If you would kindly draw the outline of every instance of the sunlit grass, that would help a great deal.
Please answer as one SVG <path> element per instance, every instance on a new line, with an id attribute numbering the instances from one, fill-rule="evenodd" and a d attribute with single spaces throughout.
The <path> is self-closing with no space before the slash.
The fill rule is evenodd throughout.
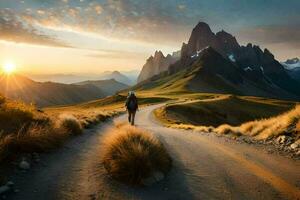
<path id="1" fill-rule="evenodd" d="M 292 134 L 300 134 L 300 106 L 294 107 L 295 103 L 292 102 L 254 97 L 238 97 L 224 96 L 215 99 L 211 99 L 200 101 L 177 104 L 178 103 L 155 110 L 156 117 L 163 123 L 169 127 L 183 129 L 190 129 L 203 132 L 214 132 L 224 136 L 230 134 L 236 136 L 245 135 L 253 137 L 257 139 L 265 139 L 287 133 Z"/>

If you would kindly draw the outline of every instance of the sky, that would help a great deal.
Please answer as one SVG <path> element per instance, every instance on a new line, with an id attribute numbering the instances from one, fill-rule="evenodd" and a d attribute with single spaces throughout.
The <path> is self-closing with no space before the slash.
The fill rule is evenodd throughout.
<path id="1" fill-rule="evenodd" d="M 40 74 L 44 73 L 93 74 L 111 70 L 118 70 L 123 71 L 141 69 L 147 58 L 157 50 L 162 50 L 164 54 L 171 53 L 180 49 L 183 42 L 187 41 L 194 26 L 200 21 L 208 23 L 214 32 L 224 30 L 236 36 L 239 43 L 244 45 L 250 42 L 258 45 L 262 48 L 267 48 L 281 61 L 294 57 L 300 57 L 300 0 L 173 0 L 62 0 L 0 0 L 0 64 L 7 62 L 14 62 L 19 71 Z"/>

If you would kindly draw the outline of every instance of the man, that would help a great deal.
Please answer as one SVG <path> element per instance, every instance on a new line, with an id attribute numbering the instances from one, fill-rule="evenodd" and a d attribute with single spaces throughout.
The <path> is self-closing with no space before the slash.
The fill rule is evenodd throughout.
<path id="1" fill-rule="evenodd" d="M 128 112 L 128 120 L 130 124 L 131 122 L 131 125 L 134 125 L 135 115 L 138 108 L 138 101 L 136 96 L 133 91 L 130 91 L 128 94 L 127 101 L 126 99 L 126 103 L 125 105 Z"/>

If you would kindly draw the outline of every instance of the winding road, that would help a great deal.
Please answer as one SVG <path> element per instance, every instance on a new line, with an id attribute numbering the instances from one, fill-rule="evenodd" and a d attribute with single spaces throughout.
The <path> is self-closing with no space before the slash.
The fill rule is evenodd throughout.
<path id="1" fill-rule="evenodd" d="M 183 199 L 261 199 L 265 200 L 272 199 L 300 199 L 300 161 L 273 154 L 269 154 L 264 150 L 255 146 L 211 134 L 165 128 L 152 117 L 152 111 L 160 105 L 148 107 L 137 113 L 137 126 L 149 130 L 163 142 L 173 158 L 173 168 L 164 180 L 150 187 L 144 188 L 131 188 L 111 180 L 105 173 L 100 163 L 101 148 L 101 136 L 113 126 L 111 122 L 105 124 L 86 131 L 83 135 L 72 139 L 62 148 L 54 152 L 42 156 L 40 163 L 35 165 L 31 170 L 25 173 L 20 171 L 12 178 L 20 192 L 7 196 L 7 199 L 25 200 L 84 199 Z M 114 120 L 125 120 L 127 116 L 123 115 Z"/>

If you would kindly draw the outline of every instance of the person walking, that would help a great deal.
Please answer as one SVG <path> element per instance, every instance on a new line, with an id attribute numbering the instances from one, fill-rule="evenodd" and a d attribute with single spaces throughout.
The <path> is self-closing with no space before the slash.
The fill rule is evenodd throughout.
<path id="1" fill-rule="evenodd" d="M 131 122 L 131 125 L 134 125 L 135 121 L 135 116 L 136 112 L 138 109 L 138 101 L 136 96 L 134 92 L 132 91 L 131 90 L 128 94 L 128 97 L 127 97 L 125 105 L 128 113 L 128 120 L 130 124 Z"/>

